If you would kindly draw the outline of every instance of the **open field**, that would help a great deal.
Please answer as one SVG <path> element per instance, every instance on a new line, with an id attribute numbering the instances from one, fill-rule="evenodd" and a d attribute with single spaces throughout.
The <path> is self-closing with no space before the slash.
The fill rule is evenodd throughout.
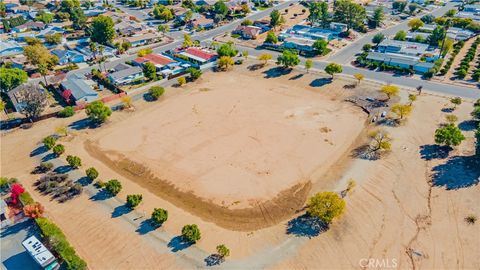
<path id="1" fill-rule="evenodd" d="M 85 146 L 88 153 L 151 191 L 188 210 L 193 211 L 228 228 L 240 230 L 249 230 L 270 225 L 264 222 L 264 212 L 268 212 L 273 220 L 280 220 L 302 207 L 314 176 L 326 171 L 352 144 L 363 129 L 365 115 L 350 104 L 331 99 L 312 87 L 305 87 L 305 78 L 288 82 L 288 78 L 258 80 L 255 75 L 238 73 L 209 73 L 199 82 L 188 87 L 185 92 L 169 99 L 159 105 L 140 112 L 122 122 L 110 125 L 93 136 L 89 136 Z"/>
<path id="2" fill-rule="evenodd" d="M 480 175 L 479 165 L 471 158 L 474 140 L 469 122 L 472 103 L 467 101 L 455 110 L 467 140 L 447 155 L 438 155 L 434 148 L 433 132 L 444 120 L 442 109 L 450 105 L 447 98 L 423 94 L 414 104 L 414 111 L 405 124 L 397 127 L 386 127 L 393 139 L 392 152 L 380 160 L 370 161 L 352 158 L 349 150 L 360 141 L 366 118 L 362 112 L 341 101 L 347 96 L 360 91 L 343 89 L 348 82 L 339 79 L 320 87 L 319 74 L 305 74 L 294 80 L 300 73 L 295 72 L 275 78 L 264 78 L 267 67 L 258 71 L 247 72 L 243 66 L 226 73 L 207 73 L 199 81 L 184 88 L 167 89 L 166 95 L 154 103 L 138 102 L 135 112 L 118 112 L 100 129 L 77 129 L 61 141 L 66 147 L 67 154 L 79 155 L 83 162 L 82 171 L 91 166 L 98 168 L 102 180 L 118 178 L 124 187 L 117 197 L 122 202 L 127 194 L 143 194 L 143 202 L 136 212 L 123 214 L 108 207 L 115 199 L 99 201 L 85 193 L 69 202 L 60 204 L 36 192 L 32 184 L 38 176 L 29 173 L 39 161 L 29 155 L 42 138 L 52 133 L 55 127 L 83 119 L 83 112 L 69 119 L 54 119 L 37 123 L 30 130 L 18 130 L 1 137 L 1 175 L 19 178 L 38 201 L 46 207 L 48 216 L 59 225 L 91 269 L 117 269 L 192 268 L 204 266 L 203 257 L 214 252 L 216 244 L 225 243 L 233 253 L 222 266 L 228 269 L 361 269 L 361 259 L 386 259 L 391 266 L 395 260 L 399 269 L 421 269 L 479 269 L 480 263 L 476 250 L 480 243 L 478 224 L 470 225 L 463 220 L 469 214 L 480 215 L 480 189 L 476 181 Z M 316 151 L 292 147 L 271 148 L 265 143 L 255 149 L 248 148 L 250 141 L 222 137 L 214 142 L 228 144 L 220 153 L 233 149 L 259 154 L 274 150 L 279 161 L 290 150 L 303 149 L 305 157 L 290 154 L 288 167 L 311 168 L 311 176 L 302 178 L 292 171 L 284 171 L 292 176 L 279 182 L 285 188 L 275 187 L 277 181 L 264 176 L 242 177 L 241 182 L 268 181 L 272 185 L 252 190 L 239 185 L 238 193 L 216 193 L 218 182 L 212 182 L 212 189 L 203 189 L 178 177 L 175 188 L 169 189 L 177 200 L 164 194 L 152 183 L 143 183 L 111 162 L 113 155 L 98 159 L 95 152 L 87 147 L 97 144 L 106 149 L 116 137 L 127 158 L 137 157 L 152 175 L 164 173 L 161 161 L 147 158 L 153 151 L 142 145 L 152 143 L 161 151 L 185 151 L 189 146 L 200 154 L 201 147 L 195 148 L 183 141 L 204 139 L 209 133 L 224 134 L 217 126 L 227 126 L 230 136 L 257 128 L 263 140 L 292 138 L 302 142 L 285 141 L 298 147 L 305 139 Z M 316 192 L 328 190 L 342 191 L 351 177 L 358 183 L 352 194 L 346 197 L 347 211 L 324 232 L 312 236 L 294 226 L 298 214 L 283 208 L 284 214 L 273 219 L 276 209 L 269 210 L 267 203 L 292 186 L 311 181 L 298 201 Z M 267 215 L 263 217 L 264 228 L 259 231 L 255 212 L 250 212 L 253 222 L 239 225 L 237 229 L 223 221 L 221 214 L 244 210 L 252 198 L 265 200 Z M 173 251 L 166 244 L 179 233 L 184 224 L 199 224 L 203 237 L 196 245 L 180 251 Z M 154 206 L 169 210 L 169 220 L 154 232 L 142 231 L 142 212 L 149 216 Z M 197 166 L 178 167 L 191 170 L 207 169 L 213 157 L 186 155 L 182 157 Z M 140 135 L 127 128 L 124 132 L 129 135 L 122 141 L 122 132 L 116 130 L 129 122 L 131 127 L 140 125 Z M 339 121 L 319 117 L 332 106 L 331 116 L 339 114 Z M 248 157 L 236 154 L 228 158 L 243 165 Z M 194 210 L 181 201 L 185 196 L 198 204 Z M 214 213 L 206 214 L 204 200 L 208 195 L 213 198 L 208 205 Z M 146 120 L 167 125 L 164 129 L 151 125 L 143 127 Z M 272 172 L 286 169 L 263 161 L 262 166 L 270 166 Z M 379 87 L 363 81 L 361 88 L 375 90 Z M 315 133 L 316 128 L 327 126 L 332 131 Z M 289 110 L 285 108 L 312 106 L 310 110 Z M 359 135 L 357 139 L 341 134 L 341 130 Z M 189 129 L 197 135 L 190 138 L 181 132 Z M 208 130 L 197 121 L 212 121 Z M 228 119 L 219 118 L 229 111 L 236 104 Z M 342 117 L 358 120 L 340 124 Z M 278 131 L 273 134 L 259 127 L 267 127 Z M 129 149 L 130 145 L 138 146 L 143 152 Z M 177 132 L 178 139 L 173 141 L 171 131 Z M 264 88 L 251 88 L 252 81 Z M 323 144 L 325 137 L 335 145 Z M 109 137 L 104 134 L 106 130 L 113 131 Z M 149 137 L 144 128 L 155 134 Z M 193 189 L 196 195 L 184 193 Z M 402 91 L 402 99 L 406 101 L 406 93 Z M 260 114 L 258 108 L 262 103 L 264 107 Z M 171 158 L 172 153 L 159 156 Z M 210 161 L 198 165 L 198 160 Z M 241 202 L 232 205 L 233 199 Z M 262 158 L 251 158 L 258 162 Z"/>

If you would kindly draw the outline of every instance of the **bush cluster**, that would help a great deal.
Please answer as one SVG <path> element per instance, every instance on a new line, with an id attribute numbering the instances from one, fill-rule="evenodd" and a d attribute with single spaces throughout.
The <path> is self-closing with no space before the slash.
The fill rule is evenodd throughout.
<path id="1" fill-rule="evenodd" d="M 61 118 L 65 118 L 73 116 L 75 113 L 74 107 L 72 106 L 67 106 L 62 110 L 57 113 L 57 116 Z"/>
<path id="2" fill-rule="evenodd" d="M 455 73 L 456 76 L 462 79 L 467 75 L 469 67 L 470 67 L 470 62 L 475 58 L 477 47 L 480 43 L 480 38 L 477 38 L 472 44 L 467 53 L 462 60 L 459 67 L 457 69 Z"/>
<path id="3" fill-rule="evenodd" d="M 82 190 L 82 186 L 77 183 L 73 183 L 73 181 L 68 179 L 68 174 L 48 173 L 40 178 L 35 182 L 36 187 L 41 193 L 50 195 L 54 198 L 58 199 L 61 203 L 71 199 L 77 195 L 81 194 Z"/>

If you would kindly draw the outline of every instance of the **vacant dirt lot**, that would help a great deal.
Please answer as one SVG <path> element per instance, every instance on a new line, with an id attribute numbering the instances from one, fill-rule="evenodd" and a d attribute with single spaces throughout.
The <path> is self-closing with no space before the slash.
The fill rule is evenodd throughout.
<path id="1" fill-rule="evenodd" d="M 159 105 L 137 113 L 124 121 L 108 126 L 89 138 L 85 145 L 89 154 L 155 193 L 184 208 L 192 210 L 205 209 L 205 214 L 209 219 L 215 216 L 220 218 L 220 225 L 241 230 L 241 224 L 247 223 L 262 227 L 263 211 L 268 212 L 275 220 L 302 207 L 312 180 L 312 175 L 324 172 L 350 147 L 364 127 L 365 115 L 350 104 L 338 100 L 334 100 L 309 86 L 306 80 L 315 80 L 310 76 L 289 81 L 287 76 L 280 78 L 263 79 L 256 77 L 263 74 L 246 72 L 209 73 L 197 83 L 190 86 L 185 92 L 170 98 Z M 260 208 L 252 213 L 251 208 Z M 253 229 L 250 225 L 242 229 Z M 257 223 L 255 217 L 261 218 Z"/>

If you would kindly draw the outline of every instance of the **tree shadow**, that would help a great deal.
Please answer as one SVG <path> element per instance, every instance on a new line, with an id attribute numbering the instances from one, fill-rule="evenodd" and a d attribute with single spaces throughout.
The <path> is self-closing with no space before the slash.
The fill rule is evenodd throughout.
<path id="1" fill-rule="evenodd" d="M 34 234 L 33 228 L 34 229 L 36 227 L 32 227 L 33 223 L 33 221 L 29 219 L 25 219 L 25 220 L 14 224 L 5 228 L 0 231 L 0 238 L 4 238 L 10 235 L 16 234 L 23 230 L 27 230 L 27 237 L 28 237 Z"/>
<path id="2" fill-rule="evenodd" d="M 112 197 L 112 195 L 107 191 L 103 189 L 99 191 L 94 195 L 90 197 L 90 200 L 95 201 L 100 201 L 108 199 Z"/>
<path id="3" fill-rule="evenodd" d="M 378 160 L 381 156 L 379 153 L 375 152 L 370 149 L 369 145 L 363 145 L 356 148 L 351 151 L 351 157 L 356 158 L 367 160 L 372 160 L 370 161 Z"/>
<path id="4" fill-rule="evenodd" d="M 313 217 L 307 214 L 305 214 L 288 221 L 287 225 L 286 234 L 292 234 L 298 237 L 309 237 L 309 238 L 317 236 L 321 233 L 326 231 L 329 228 L 327 224 L 323 222 L 317 217 Z"/>
<path id="5" fill-rule="evenodd" d="M 48 150 L 48 148 L 43 145 L 38 147 L 37 148 L 32 151 L 31 150 L 30 157 L 33 157 L 47 152 Z"/>
<path id="6" fill-rule="evenodd" d="M 171 239 L 167 246 L 171 249 L 172 252 L 177 252 L 187 248 L 191 246 L 193 243 L 184 238 L 182 235 L 180 235 Z"/>
<path id="7" fill-rule="evenodd" d="M 454 110 L 454 108 L 442 108 L 441 111 L 445 113 L 452 113 Z"/>
<path id="8" fill-rule="evenodd" d="M 144 235 L 155 230 L 160 227 L 162 226 L 154 223 L 151 219 L 146 219 L 140 223 L 140 225 L 136 230 L 137 233 L 141 235 Z"/>
<path id="9" fill-rule="evenodd" d="M 293 76 L 288 79 L 290 80 L 296 80 L 302 78 L 304 76 L 303 72 L 302 74 L 298 74 Z"/>
<path id="10" fill-rule="evenodd" d="M 442 146 L 435 144 L 431 144 L 427 145 L 424 145 L 420 146 L 420 152 L 419 150 L 422 159 L 429 161 L 429 160 L 438 159 L 444 159 L 448 157 L 450 152 L 452 148 L 448 146 Z"/>
<path id="11" fill-rule="evenodd" d="M 84 176 L 75 181 L 77 183 L 83 186 L 83 187 L 87 186 L 93 182 L 89 177 Z"/>
<path id="12" fill-rule="evenodd" d="M 221 255 L 217 254 L 212 254 L 208 256 L 204 259 L 204 261 L 206 264 L 206 266 L 211 266 L 220 265 L 224 260 L 224 259 Z"/>
<path id="13" fill-rule="evenodd" d="M 475 120 L 466 120 L 458 124 L 459 129 L 461 129 L 463 131 L 469 131 L 476 130 L 478 126 L 479 128 L 479 123 Z"/>
<path id="14" fill-rule="evenodd" d="M 60 166 L 54 169 L 53 172 L 57 173 L 61 173 L 62 174 L 70 172 L 70 171 L 74 168 L 69 165 L 64 165 Z"/>
<path id="15" fill-rule="evenodd" d="M 46 162 L 53 159 L 57 158 L 57 155 L 53 153 L 50 153 L 48 154 L 43 157 L 42 157 L 41 161 L 44 162 Z"/>
<path id="16" fill-rule="evenodd" d="M 147 102 L 151 102 L 156 101 L 152 96 L 152 95 L 148 93 L 144 93 L 143 95 L 143 99 Z"/>
<path id="17" fill-rule="evenodd" d="M 78 120 L 70 124 L 69 127 L 75 130 L 80 130 L 90 128 L 95 128 L 99 126 L 99 125 L 93 122 L 88 118 L 83 118 L 85 119 Z"/>
<path id="18" fill-rule="evenodd" d="M 4 265 L 5 269 L 20 269 L 39 270 L 44 269 L 38 264 L 37 264 L 27 251 L 23 251 L 23 252 L 13 255 L 8 258 L 7 258 L 1 263 Z"/>
<path id="19" fill-rule="evenodd" d="M 122 215 L 130 213 L 133 209 L 126 204 L 125 204 L 124 205 L 116 206 L 111 214 L 112 219 L 113 218 L 116 218 L 122 216 Z"/>
<path id="20" fill-rule="evenodd" d="M 250 71 L 255 71 L 260 69 L 264 67 L 264 65 L 262 64 L 254 64 L 249 66 L 246 68 Z"/>
<path id="21" fill-rule="evenodd" d="M 480 157 L 476 155 L 470 156 L 455 156 L 450 158 L 444 164 L 438 165 L 432 168 L 433 175 L 432 176 L 432 186 L 444 186 L 448 190 L 452 190 L 456 189 L 469 187 L 473 185 L 477 185 L 480 181 Z"/>
<path id="22" fill-rule="evenodd" d="M 290 68 L 278 67 L 274 67 L 262 72 L 265 74 L 265 78 L 276 78 L 291 73 L 292 69 Z"/>
<path id="23" fill-rule="evenodd" d="M 309 85 L 312 87 L 321 87 L 328 84 L 332 83 L 332 78 L 320 78 L 313 80 Z"/>

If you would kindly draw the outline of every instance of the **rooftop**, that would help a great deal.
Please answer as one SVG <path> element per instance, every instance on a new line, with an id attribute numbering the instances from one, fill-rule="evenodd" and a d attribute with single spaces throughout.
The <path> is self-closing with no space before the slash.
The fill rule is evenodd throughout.
<path id="1" fill-rule="evenodd" d="M 166 56 L 165 56 L 158 54 L 149 54 L 142 57 L 138 57 L 133 61 L 142 64 L 140 63 L 150 62 L 155 65 L 165 66 L 176 61 Z"/>
<path id="2" fill-rule="evenodd" d="M 135 66 L 136 67 L 132 67 L 114 72 L 109 74 L 110 78 L 114 80 L 122 79 L 123 78 L 128 76 L 137 74 L 142 72 L 142 68 Z"/>

